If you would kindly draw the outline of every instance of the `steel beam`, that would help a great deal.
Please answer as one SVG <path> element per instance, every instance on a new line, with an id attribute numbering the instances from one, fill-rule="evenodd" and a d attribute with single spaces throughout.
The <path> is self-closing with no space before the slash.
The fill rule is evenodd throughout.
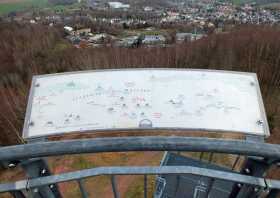
<path id="1" fill-rule="evenodd" d="M 144 185 L 143 183 L 144 187 L 144 198 L 147 198 L 147 175 L 144 175 Z"/>
<path id="2" fill-rule="evenodd" d="M 40 158 L 36 158 L 36 159 L 25 160 L 24 162 L 20 163 L 21 166 L 25 171 L 29 179 L 34 179 L 36 178 L 50 176 L 51 174 L 47 164 L 46 160 Z M 44 185 L 46 186 L 41 186 L 31 190 L 28 194 L 32 194 L 32 197 L 39 198 L 60 198 L 62 197 L 56 185 L 51 185 L 53 186 L 52 188 L 48 185 Z"/>
<path id="3" fill-rule="evenodd" d="M 261 178 L 243 175 L 240 174 L 214 170 L 212 169 L 200 168 L 189 166 L 163 166 L 159 167 L 103 167 L 83 170 L 55 175 L 31 179 L 27 181 L 28 180 L 23 180 L 15 183 L 9 184 L 0 184 L 0 192 L 14 191 L 19 190 L 26 189 L 32 189 L 52 184 L 76 180 L 103 175 L 158 175 L 156 174 L 165 175 L 169 174 L 178 175 L 191 174 L 196 175 L 219 179 L 229 181 L 256 186 L 261 188 L 280 189 L 280 181 L 272 180 Z"/>
<path id="4" fill-rule="evenodd" d="M 274 159 L 268 159 L 261 157 L 247 156 L 247 157 L 240 172 L 243 174 L 252 176 L 257 177 L 265 177 L 265 174 L 270 167 L 273 163 Z M 251 196 L 249 197 L 257 197 L 264 192 L 265 192 L 265 189 L 260 189 L 257 187 L 246 185 L 244 185 L 240 188 L 236 183 L 232 190 L 230 197 L 233 198 L 233 197 L 240 198 Z M 246 141 L 249 142 L 254 142 L 257 144 L 265 142 L 263 141 L 265 140 L 261 137 L 257 136 L 253 136 L 249 135 L 251 136 L 246 136 Z"/>

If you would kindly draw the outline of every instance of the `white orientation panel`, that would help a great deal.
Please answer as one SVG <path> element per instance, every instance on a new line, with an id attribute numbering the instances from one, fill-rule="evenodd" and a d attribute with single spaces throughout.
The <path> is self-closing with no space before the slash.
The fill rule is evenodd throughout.
<path id="1" fill-rule="evenodd" d="M 109 70 L 77 72 L 36 76 L 33 79 L 28 104 L 23 134 L 24 138 L 28 138 L 75 132 L 128 129 L 173 129 L 230 132 L 236 132 L 264 136 L 269 136 L 269 131 L 258 82 L 255 74 L 249 73 L 232 72 L 213 70 L 183 70 L 161 69 L 136 69 L 132 70 Z"/>

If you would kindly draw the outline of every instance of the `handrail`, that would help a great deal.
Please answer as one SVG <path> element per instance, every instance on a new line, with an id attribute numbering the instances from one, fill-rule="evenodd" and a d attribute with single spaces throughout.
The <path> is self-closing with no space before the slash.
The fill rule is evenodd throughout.
<path id="1" fill-rule="evenodd" d="M 203 152 L 210 152 L 234 154 L 242 155 L 255 156 L 280 160 L 280 146 L 266 143 L 259 143 L 241 140 L 228 140 L 211 138 L 191 137 L 145 136 L 147 137 L 124 137 L 104 138 L 86 139 L 70 140 L 47 142 L 43 142 L 20 145 L 10 146 L 0 148 L 0 161 L 18 160 L 41 157 L 54 156 L 69 154 L 93 153 L 106 152 L 114 152 L 137 151 L 180 151 Z"/>
<path id="2" fill-rule="evenodd" d="M 275 180 L 243 175 L 237 173 L 221 171 L 211 169 L 194 167 L 190 166 L 166 166 L 154 167 L 146 166 L 142 167 L 136 166 L 138 167 L 102 167 L 82 170 L 66 173 L 30 179 L 31 180 L 23 180 L 12 183 L 0 184 L 0 193 L 10 191 L 15 191 L 36 188 L 62 182 L 66 182 L 76 180 L 84 179 L 90 177 L 105 175 L 163 175 L 167 174 L 180 175 L 189 174 L 202 176 L 240 183 L 241 184 L 246 184 L 256 186 L 262 188 L 276 189 L 280 189 L 280 182 Z"/>

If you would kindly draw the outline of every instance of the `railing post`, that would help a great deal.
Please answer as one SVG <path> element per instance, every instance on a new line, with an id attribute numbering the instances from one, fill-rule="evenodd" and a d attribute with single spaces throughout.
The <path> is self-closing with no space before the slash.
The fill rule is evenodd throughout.
<path id="1" fill-rule="evenodd" d="M 78 179 L 80 180 L 77 180 L 81 194 L 83 198 L 88 198 L 88 195 L 84 186 L 83 180 L 82 179 Z"/>
<path id="2" fill-rule="evenodd" d="M 43 159 L 32 159 L 28 160 L 21 162 L 21 166 L 25 171 L 27 174 L 29 178 L 34 178 L 38 177 L 47 176 L 51 175 L 49 169 L 45 160 Z M 40 187 L 37 189 L 28 189 L 32 195 L 32 196 L 36 197 L 45 198 L 60 198 L 62 197 L 59 191 L 57 186 L 54 184 L 51 186 L 44 186 Z"/>
<path id="3" fill-rule="evenodd" d="M 11 195 L 15 198 L 26 198 L 26 196 L 20 191 L 13 191 L 15 192 L 10 192 Z"/>
<path id="4" fill-rule="evenodd" d="M 279 194 L 279 190 L 274 189 L 272 190 L 268 193 L 267 198 L 277 198 L 280 193 Z"/>
<path id="5" fill-rule="evenodd" d="M 213 159 L 214 153 L 212 152 L 211 151 L 208 162 L 209 163 L 211 164 Z"/>
<path id="6" fill-rule="evenodd" d="M 14 161 L 16 162 L 0 162 L 0 171 L 14 168 L 18 165 L 19 161 Z M 26 197 L 23 193 L 22 191 L 11 191 L 13 192 L 9 192 L 12 197 L 17 198 L 26 198 Z M 1 149 L 1 145 L 0 147 Z"/>
<path id="7" fill-rule="evenodd" d="M 111 183 L 113 192 L 114 198 L 120 198 L 117 187 L 115 175 L 112 175 L 111 178 Z"/>
<path id="8" fill-rule="evenodd" d="M 270 167 L 273 163 L 273 160 L 267 159 L 260 157 L 258 157 L 248 156 L 245 162 L 241 171 L 242 174 L 258 177 L 264 177 L 265 174 Z M 235 198 L 252 197 L 257 196 L 261 193 L 262 189 L 255 188 L 254 186 L 238 184 L 236 184 L 233 188 L 231 194 L 230 193 L 230 198 Z M 256 142 L 256 144 L 258 143 L 262 143 L 264 142 L 264 138 L 250 135 L 251 136 L 246 136 L 246 141 Z"/>
<path id="9" fill-rule="evenodd" d="M 232 166 L 231 170 L 235 170 L 235 168 L 238 163 L 240 159 L 240 155 L 238 155 L 235 160 Z"/>
<path id="10" fill-rule="evenodd" d="M 145 173 L 144 178 L 144 198 L 147 198 L 147 176 Z"/>
<path id="11" fill-rule="evenodd" d="M 21 167 L 24 169 L 26 173 L 29 178 L 34 178 L 51 175 L 47 162 L 44 158 L 35 158 L 31 159 L 25 160 L 20 163 Z M 42 186 L 37 189 L 26 189 L 29 190 L 28 193 L 31 197 L 46 198 L 62 198 L 57 185 L 53 184 L 49 186 Z M 45 138 L 34 138 L 36 139 L 32 139 L 28 140 L 28 144 L 36 143 L 45 141 Z"/>
<path id="12" fill-rule="evenodd" d="M 199 156 L 200 162 L 203 158 L 204 152 L 201 152 L 200 154 L 200 158 Z"/>
<path id="13" fill-rule="evenodd" d="M 204 197 L 207 198 L 209 197 L 209 193 L 211 192 L 212 187 L 215 180 L 212 178 L 210 178 L 210 182 L 209 180 L 207 188 L 206 190 L 205 195 Z"/>

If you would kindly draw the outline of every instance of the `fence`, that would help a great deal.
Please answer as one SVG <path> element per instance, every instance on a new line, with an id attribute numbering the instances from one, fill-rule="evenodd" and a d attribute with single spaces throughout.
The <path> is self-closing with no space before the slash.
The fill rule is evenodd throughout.
<path id="1" fill-rule="evenodd" d="M 117 185 L 116 175 L 143 175 L 144 197 L 147 197 L 147 175 L 157 175 L 161 176 L 170 175 L 177 175 L 181 176 L 196 175 L 209 178 L 213 181 L 217 179 L 225 181 L 230 181 L 235 184 L 230 195 L 232 197 L 276 197 L 280 187 L 280 181 L 264 178 L 264 175 L 272 165 L 276 165 L 280 160 L 280 146 L 259 142 L 252 140 L 247 141 L 243 140 L 229 140 L 209 138 L 181 137 L 164 137 L 158 136 L 154 137 L 133 137 L 84 139 L 47 142 L 37 142 L 21 145 L 0 148 L 0 161 L 7 164 L 12 167 L 18 164 L 23 167 L 29 177 L 27 179 L 11 183 L 0 184 L 0 192 L 9 192 L 15 197 L 62 197 L 56 184 L 62 182 L 77 181 L 83 197 L 88 197 L 83 181 L 86 178 L 103 175 L 107 175 L 111 177 L 112 190 L 114 197 L 120 197 Z M 41 158 L 45 157 L 69 154 L 94 153 L 107 152 L 124 152 L 127 151 L 173 151 L 180 152 L 184 151 L 191 152 L 211 152 L 210 159 L 216 153 L 235 154 L 237 157 L 232 166 L 235 167 L 240 155 L 247 157 L 240 172 L 231 172 L 191 166 L 167 166 L 163 165 L 154 167 L 147 166 L 143 167 L 102 167 L 87 169 L 55 175 L 51 175 L 46 165 Z M 211 185 L 208 185 L 207 193 L 196 197 L 208 197 L 211 190 Z M 157 188 L 161 187 L 158 182 Z"/>

